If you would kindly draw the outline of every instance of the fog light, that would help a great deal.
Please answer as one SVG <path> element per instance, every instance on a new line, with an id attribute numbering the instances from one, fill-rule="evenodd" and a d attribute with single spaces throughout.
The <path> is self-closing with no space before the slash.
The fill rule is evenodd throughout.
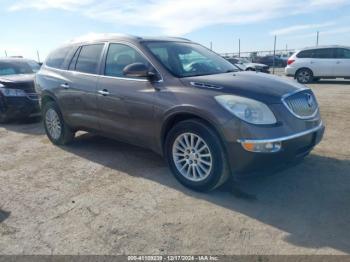
<path id="1" fill-rule="evenodd" d="M 246 150 L 252 152 L 271 153 L 277 152 L 281 150 L 282 144 L 281 146 L 281 142 L 242 142 L 242 147 Z"/>

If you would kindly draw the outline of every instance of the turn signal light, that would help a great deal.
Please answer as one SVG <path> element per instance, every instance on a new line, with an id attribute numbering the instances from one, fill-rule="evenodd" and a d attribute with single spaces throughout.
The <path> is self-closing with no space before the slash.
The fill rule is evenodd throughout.
<path id="1" fill-rule="evenodd" d="M 246 150 L 250 152 L 270 153 L 272 153 L 280 151 L 282 147 L 281 142 L 266 142 L 268 143 L 258 142 L 254 143 L 250 142 L 242 142 L 242 147 Z"/>

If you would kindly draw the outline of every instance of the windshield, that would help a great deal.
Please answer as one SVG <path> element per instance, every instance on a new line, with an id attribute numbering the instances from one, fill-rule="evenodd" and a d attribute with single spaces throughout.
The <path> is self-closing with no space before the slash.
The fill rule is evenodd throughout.
<path id="1" fill-rule="evenodd" d="M 26 62 L 22 61 L 8 61 L 4 62 L 0 62 L 0 76 L 8 75 L 23 74 L 32 74 L 38 71 L 40 68 L 39 64 L 33 61 Z"/>
<path id="2" fill-rule="evenodd" d="M 166 68 L 174 75 L 178 77 L 185 77 L 205 75 L 216 74 L 239 71 L 239 69 L 215 53 L 198 44 L 179 42 L 164 42 L 145 42 L 145 44 L 152 53 L 163 65 Z"/>

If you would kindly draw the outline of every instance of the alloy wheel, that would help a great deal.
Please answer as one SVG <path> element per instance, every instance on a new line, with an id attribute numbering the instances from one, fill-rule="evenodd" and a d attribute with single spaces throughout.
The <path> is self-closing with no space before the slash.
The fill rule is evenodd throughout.
<path id="1" fill-rule="evenodd" d="M 193 133 L 183 133 L 178 136 L 175 140 L 173 144 L 172 153 L 173 160 L 177 169 L 180 173 L 184 177 L 189 180 L 197 182 L 205 180 L 209 175 L 212 169 L 213 165 L 213 159 L 212 154 L 206 142 L 199 136 Z"/>
<path id="2" fill-rule="evenodd" d="M 45 118 L 45 121 L 47 129 L 50 135 L 54 140 L 58 140 L 60 138 L 62 129 L 61 122 L 59 117 L 57 113 L 54 109 L 51 108 L 47 110 Z"/>
<path id="3" fill-rule="evenodd" d="M 306 70 L 303 70 L 299 72 L 297 77 L 299 82 L 304 83 L 308 83 L 311 79 L 311 74 L 310 72 Z"/>

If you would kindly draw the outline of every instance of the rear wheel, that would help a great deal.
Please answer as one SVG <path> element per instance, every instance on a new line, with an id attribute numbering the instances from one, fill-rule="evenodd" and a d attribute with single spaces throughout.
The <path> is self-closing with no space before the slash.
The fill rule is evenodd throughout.
<path id="1" fill-rule="evenodd" d="M 206 124 L 200 120 L 192 119 L 180 122 L 173 127 L 169 132 L 166 139 L 165 148 L 166 157 L 171 170 L 178 181 L 189 188 L 200 191 L 207 191 L 212 190 L 221 185 L 229 178 L 229 170 L 225 153 L 219 138 L 213 130 Z"/>
<path id="2" fill-rule="evenodd" d="M 305 84 L 310 83 L 313 79 L 313 74 L 311 70 L 306 68 L 301 68 L 303 69 L 298 70 L 295 77 L 299 83 Z"/>
<path id="3" fill-rule="evenodd" d="M 70 143 L 74 137 L 74 133 L 68 126 L 64 121 L 60 110 L 55 102 L 47 102 L 43 107 L 43 121 L 46 133 L 51 142 L 57 145 L 64 145 Z"/>

